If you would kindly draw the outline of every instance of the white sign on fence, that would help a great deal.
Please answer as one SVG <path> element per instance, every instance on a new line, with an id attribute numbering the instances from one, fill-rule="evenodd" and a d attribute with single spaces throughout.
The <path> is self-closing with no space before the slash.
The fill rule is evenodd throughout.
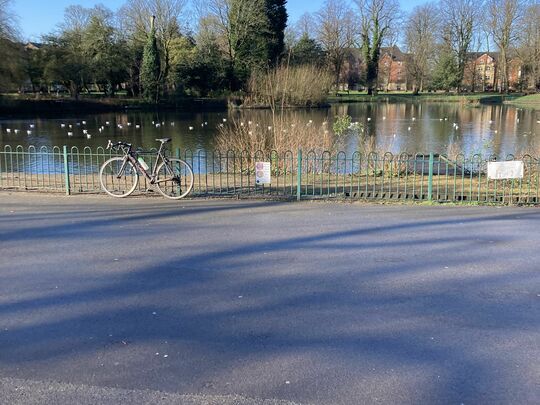
<path id="1" fill-rule="evenodd" d="M 267 184 L 271 183 L 271 163 L 269 162 L 257 162 L 255 163 L 256 175 L 256 184 Z"/>
<path id="2" fill-rule="evenodd" d="M 507 161 L 503 162 L 488 162 L 488 178 L 494 180 L 523 178 L 524 172 L 524 166 L 523 161 Z"/>

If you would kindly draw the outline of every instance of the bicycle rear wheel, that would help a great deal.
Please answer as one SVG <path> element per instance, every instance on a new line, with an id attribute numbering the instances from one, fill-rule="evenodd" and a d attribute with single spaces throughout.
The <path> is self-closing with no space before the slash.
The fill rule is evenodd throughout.
<path id="1" fill-rule="evenodd" d="M 105 162 L 101 167 L 99 175 L 101 185 L 104 191 L 110 196 L 120 198 L 128 196 L 134 191 L 138 184 L 139 176 L 136 169 L 130 161 L 126 161 L 121 157 L 113 157 Z"/>
<path id="2" fill-rule="evenodd" d="M 193 172 L 189 164 L 180 159 L 171 158 L 166 162 L 162 162 L 157 169 L 156 185 L 159 192 L 164 196 L 171 199 L 180 199 L 189 194 L 193 187 L 194 179 Z"/>

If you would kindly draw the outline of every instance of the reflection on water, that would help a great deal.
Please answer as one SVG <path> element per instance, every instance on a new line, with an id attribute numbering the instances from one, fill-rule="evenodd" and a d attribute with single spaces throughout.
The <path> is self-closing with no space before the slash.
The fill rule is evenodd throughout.
<path id="1" fill-rule="evenodd" d="M 539 112 L 502 105 L 484 105 L 474 108 L 465 107 L 456 103 L 358 103 L 335 105 L 328 109 L 300 110 L 288 110 L 283 113 L 320 126 L 325 121 L 332 122 L 336 115 L 350 114 L 354 122 L 364 124 L 364 132 L 347 138 L 345 148 L 349 153 L 362 147 L 367 139 L 372 139 L 378 149 L 394 152 L 406 151 L 412 153 L 418 152 L 453 153 L 460 151 L 466 153 L 491 153 L 499 155 L 527 152 L 540 156 L 540 144 L 536 137 L 540 135 Z M 156 146 L 155 138 L 169 137 L 173 139 L 172 148 L 212 150 L 215 136 L 221 125 L 227 125 L 234 119 L 264 126 L 272 126 L 272 113 L 266 110 L 247 111 L 184 113 L 149 113 L 135 112 L 72 116 L 60 118 L 0 119 L 0 145 L 46 146 L 63 145 L 82 147 L 89 146 L 93 148 L 106 145 L 108 139 L 128 141 L 139 147 L 148 148 Z"/>

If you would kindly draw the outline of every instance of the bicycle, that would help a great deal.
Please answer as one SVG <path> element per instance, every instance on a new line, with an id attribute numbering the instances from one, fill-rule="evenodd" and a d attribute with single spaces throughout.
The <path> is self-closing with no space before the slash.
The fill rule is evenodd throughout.
<path id="1" fill-rule="evenodd" d="M 188 195 L 193 188 L 194 178 L 191 166 L 181 159 L 167 157 L 164 153 L 164 145 L 172 140 L 169 138 L 155 139 L 161 143 L 152 170 L 144 160 L 132 147 L 131 143 L 121 142 L 113 143 L 109 140 L 107 149 L 117 152 L 121 149 L 123 156 L 109 158 L 100 168 L 99 177 L 102 188 L 109 196 L 120 198 L 126 197 L 133 193 L 139 183 L 139 173 L 145 176 L 151 185 L 155 185 L 158 191 L 165 197 L 172 199 L 181 199 Z"/>

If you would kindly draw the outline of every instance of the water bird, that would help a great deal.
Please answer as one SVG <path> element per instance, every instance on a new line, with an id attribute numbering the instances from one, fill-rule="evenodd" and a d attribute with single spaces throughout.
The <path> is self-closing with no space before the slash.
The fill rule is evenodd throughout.
<path id="1" fill-rule="evenodd" d="M 67 125 L 70 127 L 68 128 L 72 128 L 72 124 Z"/>
<path id="2" fill-rule="evenodd" d="M 83 120 L 82 123 L 84 125 L 86 125 L 86 121 Z"/>
<path id="3" fill-rule="evenodd" d="M 88 139 L 91 139 L 91 134 L 87 133 L 86 136 Z"/>
<path id="4" fill-rule="evenodd" d="M 171 122 L 170 124 L 171 126 L 175 126 L 175 122 Z"/>
<path id="5" fill-rule="evenodd" d="M 164 120 L 161 124 L 164 125 L 165 125 L 165 124 Z"/>
<path id="6" fill-rule="evenodd" d="M 192 131 L 194 128 L 195 127 L 189 126 L 189 130 Z"/>
<path id="7" fill-rule="evenodd" d="M 248 121 L 248 125 L 251 125 L 252 123 L 252 121 Z"/>
<path id="8" fill-rule="evenodd" d="M 155 126 L 157 128 L 158 128 L 162 125 L 160 123 L 156 123 Z"/>
<path id="9" fill-rule="evenodd" d="M 444 117 L 444 121 L 447 121 L 449 119 L 446 117 Z"/>
<path id="10" fill-rule="evenodd" d="M 242 126 L 243 128 L 244 124 L 243 121 L 242 123 L 241 121 L 240 126 Z"/>
<path id="11" fill-rule="evenodd" d="M 393 137 L 396 138 L 396 134 L 394 132 Z"/>
<path id="12" fill-rule="evenodd" d="M 33 129 L 35 126 L 34 124 L 30 124 L 29 127 Z"/>
<path id="13" fill-rule="evenodd" d="M 223 127 L 224 126 L 222 122 L 221 124 L 220 122 L 219 127 Z"/>
<path id="14" fill-rule="evenodd" d="M 495 130 L 494 133 L 497 134 L 498 132 L 498 130 Z"/>
<path id="15" fill-rule="evenodd" d="M 111 122 L 107 121 L 106 120 L 105 125 L 110 125 L 110 123 Z"/>
<path id="16" fill-rule="evenodd" d="M 440 121 L 443 121 L 443 118 L 440 118 Z"/>
<path id="17" fill-rule="evenodd" d="M 84 129 L 83 132 L 83 134 L 87 134 L 88 132 L 88 130 Z"/>
<path id="18" fill-rule="evenodd" d="M 15 129 L 14 132 L 16 134 L 17 134 L 21 131 L 19 129 Z"/>
<path id="19" fill-rule="evenodd" d="M 409 125 L 408 130 L 409 131 L 411 131 L 411 127 Z"/>
<path id="20" fill-rule="evenodd" d="M 123 127 L 123 125 L 119 124 L 117 124 L 117 127 L 120 129 L 124 128 Z"/>
<path id="21" fill-rule="evenodd" d="M 130 126 L 133 124 L 130 122 L 128 122 L 127 125 Z"/>
<path id="22" fill-rule="evenodd" d="M 61 128 L 65 128 L 66 124 L 62 123 L 60 124 Z"/>
<path id="23" fill-rule="evenodd" d="M 205 127 L 207 124 L 208 126 L 208 122 L 204 122 Z"/>
<path id="24" fill-rule="evenodd" d="M 69 131 L 67 133 L 68 136 L 73 136 L 73 132 Z"/>
<path id="25" fill-rule="evenodd" d="M 416 118 L 414 117 L 412 117 L 412 121 L 416 121 Z"/>
<path id="26" fill-rule="evenodd" d="M 223 118 L 223 122 L 226 122 L 228 120 L 225 118 Z"/>
<path id="27" fill-rule="evenodd" d="M 138 129 L 140 128 L 140 125 L 136 124 L 138 125 L 135 125 L 135 128 Z"/>
<path id="28" fill-rule="evenodd" d="M 11 129 L 9 128 L 7 128 L 6 131 L 7 133 L 11 133 Z"/>
<path id="29" fill-rule="evenodd" d="M 152 121 L 153 126 L 155 123 L 155 121 Z"/>
<path id="30" fill-rule="evenodd" d="M 489 124 L 492 124 L 494 122 L 491 120 L 489 120 Z"/>
<path id="31" fill-rule="evenodd" d="M 540 124 L 540 120 L 537 120 L 536 123 L 539 124 Z"/>
<path id="32" fill-rule="evenodd" d="M 101 133 L 103 130 L 103 128 L 98 128 L 98 131 Z"/>
<path id="33" fill-rule="evenodd" d="M 268 130 L 272 130 L 272 126 L 268 126 Z"/>
<path id="34" fill-rule="evenodd" d="M 314 122 L 310 119 L 308 122 L 310 124 Z"/>
<path id="35" fill-rule="evenodd" d="M 386 116 L 383 116 L 382 119 L 385 120 L 386 120 Z"/>
<path id="36" fill-rule="evenodd" d="M 367 120 L 368 122 L 371 121 L 371 117 L 368 117 Z"/>
<path id="37" fill-rule="evenodd" d="M 201 124 L 201 127 L 204 128 L 204 124 Z"/>

